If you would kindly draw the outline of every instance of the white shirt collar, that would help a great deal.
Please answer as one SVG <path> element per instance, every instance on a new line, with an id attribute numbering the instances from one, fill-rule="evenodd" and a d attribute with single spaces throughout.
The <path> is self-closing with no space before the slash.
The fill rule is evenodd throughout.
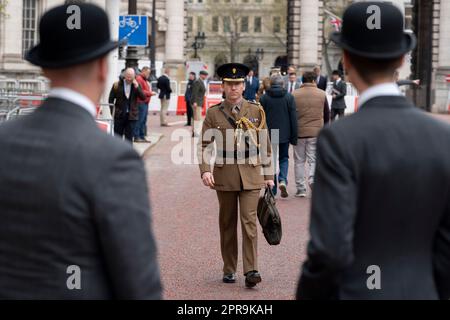
<path id="1" fill-rule="evenodd" d="M 358 100 L 358 105 L 361 106 L 369 100 L 376 97 L 381 96 L 400 96 L 402 95 L 400 90 L 396 84 L 394 83 L 383 83 L 368 88 L 368 89 L 361 93 L 361 94 Z"/>
<path id="2" fill-rule="evenodd" d="M 48 97 L 50 97 L 62 99 L 78 105 L 87 111 L 95 118 L 96 116 L 96 108 L 93 102 L 89 98 L 82 94 L 71 89 L 62 87 L 55 87 L 50 90 Z"/>

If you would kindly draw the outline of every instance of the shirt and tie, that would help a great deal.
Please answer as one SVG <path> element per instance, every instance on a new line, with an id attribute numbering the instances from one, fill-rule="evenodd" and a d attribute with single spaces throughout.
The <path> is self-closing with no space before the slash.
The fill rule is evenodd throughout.
<path id="1" fill-rule="evenodd" d="M 290 82 L 289 94 L 290 92 L 292 94 L 295 89 L 295 82 Z"/>
<path id="2" fill-rule="evenodd" d="M 131 88 L 131 84 L 128 84 L 126 80 L 124 80 L 124 89 L 126 98 L 129 99 L 130 97 Z"/>
<path id="3" fill-rule="evenodd" d="M 132 84 L 128 84 L 126 80 L 122 80 L 124 81 L 124 92 L 127 99 L 128 100 L 126 108 L 126 113 L 128 113 L 130 109 L 130 100 L 131 88 Z"/>

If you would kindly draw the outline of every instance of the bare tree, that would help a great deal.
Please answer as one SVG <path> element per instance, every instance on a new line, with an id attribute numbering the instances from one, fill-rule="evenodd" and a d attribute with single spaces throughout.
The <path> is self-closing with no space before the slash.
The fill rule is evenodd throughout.
<path id="1" fill-rule="evenodd" d="M 228 48 L 231 61 L 235 61 L 239 52 L 240 44 L 249 41 L 254 37 L 248 32 L 242 32 L 242 25 L 249 22 L 243 19 L 248 19 L 248 10 L 243 9 L 244 3 L 240 0 L 230 0 L 228 2 L 209 0 L 206 3 L 207 16 L 217 20 L 214 23 L 211 19 L 207 24 L 207 30 L 212 33 Z M 271 16 L 276 16 L 280 17 L 280 31 L 285 30 L 284 26 L 286 22 L 287 10 L 287 6 L 286 1 L 274 1 L 268 9 Z M 262 17 L 261 22 L 261 33 L 265 35 L 271 35 L 284 46 L 286 46 L 286 39 L 281 37 L 282 32 L 275 32 L 268 22 L 272 21 L 266 17 Z M 223 32 L 218 32 L 217 30 L 221 24 Z M 219 24 L 216 26 L 213 24 Z"/>
<path id="2" fill-rule="evenodd" d="M 0 17 L 5 16 L 6 16 L 6 9 L 8 2 L 7 0 L 0 0 Z"/>

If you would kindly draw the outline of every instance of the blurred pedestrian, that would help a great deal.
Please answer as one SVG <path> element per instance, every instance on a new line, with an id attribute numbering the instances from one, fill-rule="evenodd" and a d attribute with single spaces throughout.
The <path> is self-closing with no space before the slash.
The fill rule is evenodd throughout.
<path id="1" fill-rule="evenodd" d="M 168 126 L 168 121 L 167 123 L 166 117 L 168 110 L 172 91 L 170 83 L 170 79 L 169 77 L 170 71 L 169 67 L 164 69 L 164 74 L 157 79 L 157 87 L 159 90 L 159 97 L 161 105 L 160 116 L 160 125 L 163 126 Z"/>
<path id="2" fill-rule="evenodd" d="M 328 81 L 326 76 L 322 76 L 321 72 L 321 68 L 318 66 L 316 66 L 313 70 L 316 76 L 315 82 L 318 88 L 324 91 L 326 91 Z"/>
<path id="3" fill-rule="evenodd" d="M 294 97 L 297 113 L 298 141 L 294 149 L 295 172 L 296 188 L 297 188 L 296 197 L 306 197 L 307 188 L 306 187 L 306 179 L 311 189 L 314 182 L 314 176 L 316 157 L 316 144 L 317 136 L 324 125 L 328 123 L 330 113 L 327 99 L 325 91 L 318 88 L 316 84 L 317 74 L 314 72 L 305 72 L 303 75 L 303 83 L 302 87 L 294 92 Z M 305 165 L 308 161 L 309 170 L 307 175 Z"/>
<path id="4" fill-rule="evenodd" d="M 299 83 L 299 87 L 301 85 L 302 81 L 301 77 L 296 75 L 299 71 L 295 65 L 291 65 L 289 66 L 288 67 L 287 72 L 283 77 L 284 84 L 284 88 L 289 91 L 288 83 L 291 82 L 295 82 Z M 290 78 L 291 73 L 292 74 L 296 74 L 295 80 L 292 78 Z"/>
<path id="5" fill-rule="evenodd" d="M 293 94 L 295 90 L 299 89 L 301 85 L 301 82 L 298 81 L 297 73 L 295 72 L 293 72 L 288 75 L 288 81 L 286 85 L 287 92 L 291 94 Z"/>
<path id="6" fill-rule="evenodd" d="M 258 78 L 254 76 L 254 70 L 250 70 L 250 71 L 245 80 L 245 84 L 244 97 L 247 100 L 252 102 L 256 102 L 256 96 L 260 86 L 259 80 Z"/>
<path id="7" fill-rule="evenodd" d="M 185 96 L 186 110 L 187 121 L 186 126 L 191 126 L 191 122 L 193 118 L 193 111 L 191 103 L 192 87 L 193 83 L 196 79 L 196 75 L 195 72 L 190 72 L 189 75 L 188 82 L 186 86 Z"/>
<path id="8" fill-rule="evenodd" d="M 202 113 L 205 101 L 206 90 L 207 86 L 206 80 L 208 76 L 208 72 L 204 70 L 199 71 L 199 78 L 193 82 L 192 89 L 191 100 L 193 108 L 194 118 L 193 134 L 191 135 L 194 137 L 198 136 L 202 126 Z"/>
<path id="9" fill-rule="evenodd" d="M 342 80 L 340 72 L 341 71 L 335 70 L 332 73 L 333 86 L 332 89 L 331 117 L 331 121 L 335 121 L 336 115 L 340 118 L 344 117 L 346 106 L 345 97 L 347 93 L 347 84 Z"/>
<path id="10" fill-rule="evenodd" d="M 115 105 L 114 118 L 114 131 L 116 135 L 121 138 L 125 137 L 128 141 L 133 142 L 134 133 L 139 117 L 138 98 L 145 100 L 146 96 L 142 90 L 142 89 L 135 77 L 135 72 L 133 68 L 127 68 L 124 73 L 124 80 L 114 83 L 109 95 L 109 103 Z"/>
<path id="11" fill-rule="evenodd" d="M 270 77 L 265 77 L 261 82 L 260 87 L 257 94 L 257 102 L 259 102 L 261 96 L 266 93 L 269 88 L 270 90 Z"/>
<path id="12" fill-rule="evenodd" d="M 289 153 L 289 144 L 296 145 L 298 133 L 297 130 L 297 118 L 295 102 L 293 96 L 286 91 L 283 87 L 284 82 L 281 76 L 276 75 L 271 77 L 270 89 L 260 98 L 260 102 L 263 107 L 266 114 L 266 119 L 271 138 L 274 169 L 275 174 L 274 179 L 275 184 L 273 190 L 275 195 L 277 192 L 277 181 L 279 184 L 279 188 L 281 193 L 281 197 L 285 198 L 289 196 L 287 191 L 288 179 Z"/>
<path id="13" fill-rule="evenodd" d="M 108 71 L 108 53 L 117 49 L 119 43 L 111 41 L 108 17 L 104 10 L 91 4 L 78 3 L 82 13 L 79 30 L 67 29 L 68 4 L 54 7 L 40 18 L 39 44 L 26 53 L 26 60 L 42 68 L 44 75 L 52 81 L 48 99 L 32 115 L 0 125 L 0 149 L 3 153 L 0 175 L 0 299 L 22 300 L 101 299 L 161 299 L 161 286 L 154 238 L 152 234 L 146 175 L 142 160 L 129 144 L 107 135 L 98 128 L 95 120 L 96 106 L 105 89 Z"/>
<path id="14" fill-rule="evenodd" d="M 426 114 L 407 101 L 393 81 L 394 72 L 404 63 L 406 54 L 415 48 L 416 39 L 413 34 L 404 31 L 404 17 L 400 10 L 389 2 L 370 1 L 353 3 L 344 11 L 342 32 L 333 33 L 331 39 L 344 49 L 343 58 L 348 80 L 360 91 L 358 112 L 322 129 L 317 142 L 317 167 L 311 207 L 310 230 L 310 241 L 296 297 L 303 299 L 358 299 L 409 300 L 450 299 L 450 147 L 450 129 L 449 125 Z M 378 23 L 368 14 L 372 9 L 378 12 L 380 29 L 372 26 Z"/>
<path id="15" fill-rule="evenodd" d="M 152 90 L 149 84 L 148 79 L 152 70 L 146 66 L 142 68 L 141 73 L 136 77 L 136 78 L 146 98 L 142 99 L 138 96 L 137 102 L 138 104 L 139 114 L 134 134 L 134 142 L 144 142 L 149 143 L 150 141 L 146 139 L 147 127 L 147 123 L 148 109 L 151 97 L 156 94 Z"/>

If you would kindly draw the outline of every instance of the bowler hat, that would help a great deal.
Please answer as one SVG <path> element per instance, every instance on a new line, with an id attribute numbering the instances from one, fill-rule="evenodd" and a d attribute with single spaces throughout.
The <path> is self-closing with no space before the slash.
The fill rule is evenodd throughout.
<path id="1" fill-rule="evenodd" d="M 224 81 L 239 82 L 244 81 L 250 70 L 249 67 L 243 64 L 239 63 L 228 63 L 222 65 L 217 69 L 217 73 L 220 78 Z"/>
<path id="2" fill-rule="evenodd" d="M 40 67 L 57 69 L 71 66 L 94 60 L 103 56 L 114 49 L 118 47 L 120 43 L 116 41 L 111 41 L 108 17 L 105 11 L 99 7 L 91 4 L 77 3 L 58 6 L 48 11 L 42 16 L 39 26 L 40 43 L 31 49 L 26 54 L 25 59 L 31 63 Z"/>
<path id="3" fill-rule="evenodd" d="M 383 2 L 369 1 L 371 2 L 358 2 L 349 6 L 344 13 L 343 18 L 342 32 L 334 32 L 331 36 L 331 40 L 347 51 L 358 56 L 375 59 L 386 59 L 397 58 L 414 49 L 416 42 L 416 37 L 411 33 L 404 32 L 404 18 L 400 10 L 392 4 Z"/>

